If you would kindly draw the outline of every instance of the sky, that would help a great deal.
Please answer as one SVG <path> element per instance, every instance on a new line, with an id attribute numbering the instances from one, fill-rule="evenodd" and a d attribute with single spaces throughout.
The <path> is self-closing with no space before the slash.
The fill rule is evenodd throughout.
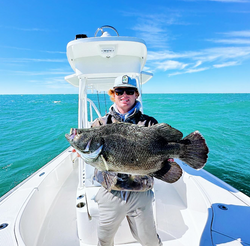
<path id="1" fill-rule="evenodd" d="M 78 89 L 66 82 L 64 77 L 74 73 L 67 60 L 66 51 L 67 43 L 75 39 L 75 34 L 84 33 L 89 37 L 93 37 L 97 28 L 107 24 L 116 28 L 121 36 L 126 36 L 142 38 L 147 43 L 148 55 L 144 71 L 153 72 L 154 76 L 149 82 L 143 86 L 143 93 L 250 93 L 250 0 L 153 0 L 136 1 L 128 0 L 124 1 L 118 0 L 101 1 L 89 0 L 28 0 L 22 1 L 16 0 L 0 1 L 0 94 L 67 94 L 78 93 Z"/>

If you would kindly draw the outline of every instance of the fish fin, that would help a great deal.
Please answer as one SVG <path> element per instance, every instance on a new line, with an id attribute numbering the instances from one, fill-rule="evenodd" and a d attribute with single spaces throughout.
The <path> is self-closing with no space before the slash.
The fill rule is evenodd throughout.
<path id="1" fill-rule="evenodd" d="M 102 156 L 104 155 L 100 155 L 103 162 L 105 166 L 106 171 L 109 171 L 109 168 L 107 163 L 104 157 Z"/>
<path id="2" fill-rule="evenodd" d="M 180 166 L 175 162 L 166 161 L 161 169 L 151 174 L 151 176 L 152 176 L 165 182 L 169 183 L 173 183 L 177 181 L 182 175 L 182 170 Z"/>
<path id="3" fill-rule="evenodd" d="M 83 149 L 83 153 L 88 153 L 89 151 L 90 146 L 92 139 L 90 139 L 87 144 L 84 150 Z"/>
<path id="4" fill-rule="evenodd" d="M 103 180 L 102 185 L 103 186 L 110 192 L 113 188 L 117 182 L 117 174 L 112 172 L 104 171 L 102 171 Z"/>
<path id="5" fill-rule="evenodd" d="M 179 159 L 180 159 L 186 163 L 191 167 L 195 169 L 200 169 L 204 167 L 208 157 L 207 153 L 208 155 L 209 150 L 206 144 L 205 140 L 198 130 L 186 136 L 183 140 L 179 141 L 184 144 L 185 148 L 184 152 L 179 155 Z"/>
<path id="6" fill-rule="evenodd" d="M 98 149 L 93 152 L 88 152 L 84 153 L 79 151 L 77 151 L 80 155 L 83 160 L 87 163 L 91 162 L 97 158 L 100 154 L 102 150 L 103 145 L 101 145 Z"/>
<path id="7" fill-rule="evenodd" d="M 163 137 L 169 142 L 173 142 L 181 140 L 183 136 L 182 132 L 165 123 L 159 123 L 161 124 L 156 124 L 149 127 L 151 128 L 153 127 L 159 134 L 159 135 Z"/>

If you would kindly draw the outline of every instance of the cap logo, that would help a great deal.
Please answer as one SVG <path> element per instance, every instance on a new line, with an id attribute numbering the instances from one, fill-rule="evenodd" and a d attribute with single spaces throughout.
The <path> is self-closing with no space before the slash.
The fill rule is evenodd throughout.
<path id="1" fill-rule="evenodd" d="M 129 80 L 127 75 L 124 75 L 122 78 L 122 83 L 124 84 L 128 84 L 128 80 Z"/>

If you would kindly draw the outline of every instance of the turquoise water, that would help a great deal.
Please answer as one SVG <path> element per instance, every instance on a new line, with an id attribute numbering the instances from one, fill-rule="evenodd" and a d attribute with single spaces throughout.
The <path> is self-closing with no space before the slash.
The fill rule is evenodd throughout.
<path id="1" fill-rule="evenodd" d="M 226 182 L 230 184 L 239 190 L 250 196 L 250 165 L 249 161 L 250 153 L 250 94 L 143 94 L 144 109 L 144 113 L 154 116 L 158 121 L 167 123 L 180 130 L 186 135 L 193 131 L 198 130 L 202 133 L 206 140 L 210 150 L 209 157 L 205 169 Z M 1 196 L 48 162 L 70 145 L 65 139 L 64 134 L 69 132 L 70 127 L 77 127 L 78 95 L 0 95 L 0 123 L 1 129 L 0 152 L 0 196 Z M 111 104 L 109 97 L 105 98 L 103 93 L 92 97 L 98 108 L 100 104 L 102 116 L 106 110 Z"/>

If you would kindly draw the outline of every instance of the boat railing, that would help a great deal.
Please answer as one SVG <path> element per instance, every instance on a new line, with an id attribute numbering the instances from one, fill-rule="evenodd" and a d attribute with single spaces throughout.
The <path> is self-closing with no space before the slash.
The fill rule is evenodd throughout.
<path id="1" fill-rule="evenodd" d="M 97 117 L 101 117 L 100 111 L 98 109 L 95 104 L 91 99 L 87 98 L 86 99 L 86 100 L 88 104 L 87 106 L 89 110 L 88 111 L 88 116 L 87 127 L 91 127 L 92 124 L 96 117 L 95 115 L 96 113 Z M 83 188 L 85 186 L 85 182 L 86 176 L 89 174 L 86 172 L 90 172 L 90 170 L 86 170 L 85 166 L 86 166 L 83 160 L 81 158 L 79 161 L 79 188 Z M 94 171 L 92 170 L 91 170 L 92 172 Z"/>
<path id="2" fill-rule="evenodd" d="M 90 120 L 88 121 L 89 125 L 93 122 L 94 119 L 93 114 L 93 108 L 98 117 L 101 117 L 101 115 L 95 104 L 91 99 L 87 98 L 87 102 L 89 103 L 89 118 Z"/>

